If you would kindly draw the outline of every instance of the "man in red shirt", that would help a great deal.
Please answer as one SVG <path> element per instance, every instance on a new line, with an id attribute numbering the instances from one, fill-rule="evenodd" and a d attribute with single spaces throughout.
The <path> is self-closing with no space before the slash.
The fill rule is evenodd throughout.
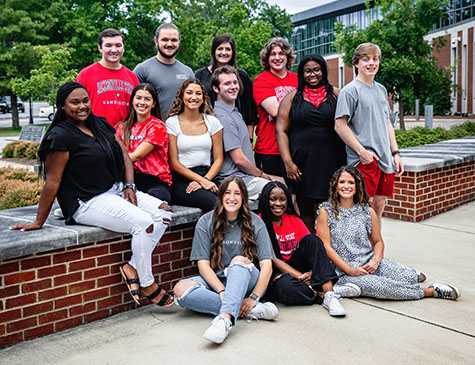
<path id="1" fill-rule="evenodd" d="M 121 64 L 120 61 L 124 53 L 124 37 L 117 29 L 106 29 L 99 34 L 98 41 L 98 48 L 102 56 L 101 60 L 83 69 L 77 76 L 76 81 L 80 83 L 86 87 L 92 106 L 92 112 L 96 115 L 105 118 L 114 127 L 119 122 L 125 119 L 128 115 L 130 98 L 132 91 L 139 83 L 137 76 L 130 70 Z"/>
<path id="2" fill-rule="evenodd" d="M 276 119 L 280 101 L 291 91 L 297 87 L 298 83 L 298 78 L 297 74 L 289 71 L 295 59 L 295 57 L 289 44 L 283 38 L 275 37 L 268 41 L 261 52 L 261 64 L 265 71 L 260 74 L 254 79 L 253 88 L 253 93 L 256 104 L 258 108 L 259 121 L 256 128 L 257 139 L 254 148 L 256 166 L 267 174 L 281 177 L 285 176 L 285 170 L 277 145 L 275 131 Z"/>

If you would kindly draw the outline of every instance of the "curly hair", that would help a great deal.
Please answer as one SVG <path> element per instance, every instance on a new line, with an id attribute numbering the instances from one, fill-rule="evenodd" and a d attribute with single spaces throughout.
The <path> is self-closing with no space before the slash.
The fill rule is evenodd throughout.
<path id="1" fill-rule="evenodd" d="M 212 268 L 216 268 L 223 269 L 222 257 L 223 251 L 222 242 L 224 239 L 227 230 L 230 225 L 227 218 L 223 203 L 223 198 L 231 182 L 235 182 L 238 186 L 241 193 L 242 200 L 242 204 L 238 212 L 237 222 L 241 230 L 241 237 L 244 247 L 242 254 L 257 266 L 258 262 L 257 245 L 255 239 L 251 213 L 248 203 L 248 192 L 243 180 L 239 177 L 232 175 L 224 180 L 220 186 L 218 192 L 218 197 L 213 216 L 213 235 L 211 241 L 211 245 L 210 264 Z"/>
<path id="2" fill-rule="evenodd" d="M 167 119 L 173 116 L 183 113 L 185 108 L 183 98 L 185 91 L 190 84 L 196 84 L 200 86 L 202 91 L 203 97 L 203 102 L 199 109 L 200 113 L 208 114 L 213 115 L 213 108 L 211 104 L 210 99 L 207 93 L 205 88 L 201 82 L 201 81 L 193 77 L 186 80 L 181 86 L 178 90 L 172 104 L 171 108 L 166 117 Z"/>
<path id="3" fill-rule="evenodd" d="M 304 99 L 303 95 L 304 87 L 308 86 L 305 80 L 304 75 L 304 68 L 306 64 L 310 61 L 314 61 L 318 63 L 321 69 L 322 73 L 322 78 L 320 82 L 316 87 L 325 86 L 327 93 L 327 97 L 330 102 L 334 104 L 336 103 L 336 97 L 333 86 L 328 82 L 328 73 L 327 66 L 326 62 L 323 57 L 317 54 L 311 54 L 303 57 L 298 66 L 298 85 L 296 93 L 292 101 L 290 113 L 291 120 L 296 120 L 304 118 L 303 112 Z"/>
<path id="4" fill-rule="evenodd" d="M 278 181 L 272 181 L 265 185 L 260 195 L 259 200 L 258 209 L 262 219 L 266 226 L 276 257 L 282 260 L 282 258 L 276 235 L 273 226 L 272 218 L 273 216 L 270 210 L 269 205 L 269 196 L 271 192 L 274 188 L 280 188 L 284 191 L 287 201 L 287 207 L 285 213 L 291 214 L 300 218 L 293 206 L 292 202 L 292 198 L 290 193 L 287 187 L 282 183 Z"/>
<path id="5" fill-rule="evenodd" d="M 293 52 L 293 49 L 285 39 L 281 37 L 273 37 L 266 43 L 260 53 L 261 61 L 261 65 L 266 71 L 270 70 L 270 66 L 268 61 L 273 47 L 280 47 L 287 57 L 287 62 L 286 66 L 287 70 L 290 70 L 296 57 Z"/>
<path id="6" fill-rule="evenodd" d="M 130 145 L 130 136 L 132 129 L 133 125 L 137 122 L 137 114 L 134 107 L 133 108 L 133 103 L 136 93 L 141 90 L 149 92 L 153 99 L 155 106 L 151 110 L 151 115 L 152 115 L 161 120 L 162 120 L 162 115 L 157 93 L 155 89 L 151 84 L 147 83 L 141 83 L 133 89 L 130 98 L 130 106 L 128 115 L 125 120 L 120 122 L 119 124 L 124 124 L 123 129 L 124 135 L 123 139 L 125 144 L 128 149 Z"/>
<path id="7" fill-rule="evenodd" d="M 370 199 L 366 189 L 364 178 L 358 169 L 352 166 L 342 166 L 334 173 L 330 181 L 329 197 L 329 201 L 336 218 L 338 221 L 338 208 L 340 201 L 340 197 L 338 193 L 338 182 L 342 173 L 345 172 L 349 174 L 354 178 L 355 182 L 355 194 L 353 197 L 353 203 L 361 205 L 364 210 L 365 204 L 370 204 Z"/>

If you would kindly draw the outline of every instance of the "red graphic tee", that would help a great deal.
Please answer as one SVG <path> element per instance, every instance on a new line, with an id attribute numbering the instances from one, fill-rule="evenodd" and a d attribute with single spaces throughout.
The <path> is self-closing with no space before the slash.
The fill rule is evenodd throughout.
<path id="1" fill-rule="evenodd" d="M 277 240 L 280 248 L 280 252 L 283 259 L 283 261 L 288 261 L 291 257 L 294 251 L 298 248 L 300 240 L 305 236 L 310 233 L 305 225 L 302 220 L 298 217 L 290 214 L 284 213 L 282 217 L 282 225 L 280 226 L 273 223 L 274 231 L 275 231 Z"/>
<path id="2" fill-rule="evenodd" d="M 156 176 L 161 180 L 171 185 L 172 181 L 170 169 L 168 161 L 168 143 L 169 145 L 168 134 L 164 122 L 153 116 L 143 122 L 134 124 L 130 137 L 130 145 L 128 149 L 128 153 L 133 153 L 143 141 L 154 145 L 156 147 L 143 158 L 135 162 L 134 166 L 143 173 Z M 123 142 L 124 131 L 123 130 L 123 124 L 119 124 L 116 129 L 119 136 Z"/>
<path id="3" fill-rule="evenodd" d="M 104 117 L 114 127 L 119 122 L 123 120 L 127 117 L 129 110 L 130 97 L 133 89 L 139 84 L 137 77 L 133 72 L 124 66 L 119 69 L 108 69 L 97 62 L 83 69 L 78 75 L 75 81 L 81 83 L 87 90 L 92 106 L 92 112 L 97 116 Z"/>

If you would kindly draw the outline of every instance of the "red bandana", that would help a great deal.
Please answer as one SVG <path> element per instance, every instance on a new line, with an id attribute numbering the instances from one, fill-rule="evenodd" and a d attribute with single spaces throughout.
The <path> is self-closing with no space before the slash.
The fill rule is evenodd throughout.
<path id="1" fill-rule="evenodd" d="M 304 98 L 314 105 L 314 106 L 318 108 L 321 103 L 325 100 L 327 96 L 327 92 L 325 88 L 325 85 L 319 88 L 313 89 L 306 87 L 305 85 L 303 92 Z"/>

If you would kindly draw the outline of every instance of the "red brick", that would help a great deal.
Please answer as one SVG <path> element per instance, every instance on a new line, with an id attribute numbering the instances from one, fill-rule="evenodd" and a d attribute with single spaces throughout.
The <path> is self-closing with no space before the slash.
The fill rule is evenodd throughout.
<path id="1" fill-rule="evenodd" d="M 6 309 L 15 308 L 15 307 L 24 306 L 36 302 L 36 294 L 28 294 L 21 296 L 7 299 L 6 302 Z"/>
<path id="2" fill-rule="evenodd" d="M 195 265 L 192 267 L 183 269 L 183 278 L 193 276 L 197 274 L 198 273 L 198 269 L 196 265 Z M 394 217 L 388 216 L 392 218 Z"/>
<path id="3" fill-rule="evenodd" d="M 74 273 L 60 276 L 54 278 L 54 286 L 59 286 L 72 283 L 77 282 L 82 280 L 82 272 L 78 272 Z"/>
<path id="4" fill-rule="evenodd" d="M 21 309 L 13 309 L 15 310 L 5 311 L 1 311 L 0 314 L 0 323 L 10 322 L 18 319 L 21 318 Z"/>
<path id="5" fill-rule="evenodd" d="M 96 278 L 104 276 L 109 275 L 109 267 L 100 267 L 100 268 L 89 270 L 84 272 L 84 280 L 93 279 L 91 278 Z"/>
<path id="6" fill-rule="evenodd" d="M 91 312 L 96 310 L 96 302 L 90 302 L 88 303 L 70 308 L 69 309 L 69 316 L 72 317 L 84 314 L 85 313 Z"/>
<path id="7" fill-rule="evenodd" d="M 71 318 L 64 321 L 60 321 L 55 323 L 55 331 L 60 331 L 81 325 L 83 320 L 82 317 L 74 317 L 76 318 Z"/>
<path id="8" fill-rule="evenodd" d="M 102 246 L 87 248 L 83 249 L 83 258 L 94 257 L 104 255 L 109 253 L 109 245 L 100 245 Z"/>
<path id="9" fill-rule="evenodd" d="M 94 258 L 85 260 L 83 259 L 79 261 L 69 263 L 69 271 L 71 272 L 87 269 L 96 266 L 95 263 L 96 259 Z"/>
<path id="10" fill-rule="evenodd" d="M 98 241 L 97 240 L 96 245 L 103 245 L 111 243 L 116 242 L 120 239 L 116 237 L 117 238 L 112 238 L 104 240 Z M 122 237 L 130 236 L 128 234 L 123 234 Z"/>
<path id="11" fill-rule="evenodd" d="M 23 317 L 26 317 L 34 315 L 41 313 L 49 312 L 49 311 L 53 310 L 53 304 L 50 300 L 49 302 L 45 302 L 26 307 L 23 308 Z"/>
<path id="12" fill-rule="evenodd" d="M 75 284 L 71 284 L 69 287 L 69 294 L 72 294 L 90 290 L 95 288 L 95 280 L 91 280 L 89 281 L 85 281 Z"/>
<path id="13" fill-rule="evenodd" d="M 175 251 L 190 248 L 192 247 L 192 239 L 189 239 L 178 242 L 174 242 L 172 245 L 172 251 Z"/>
<path id="14" fill-rule="evenodd" d="M 122 304 L 122 299 L 121 295 L 117 295 L 117 296 L 110 297 L 99 301 L 97 303 L 97 310 L 111 307 L 115 305 Z"/>
<path id="15" fill-rule="evenodd" d="M 163 263 L 165 262 L 177 260 L 182 258 L 181 252 L 179 251 L 175 251 L 177 252 L 173 252 L 165 254 L 161 254 L 159 257 L 160 262 Z"/>
<path id="16" fill-rule="evenodd" d="M 66 265 L 64 264 L 60 264 L 62 265 L 58 265 L 38 270 L 37 273 L 38 278 L 41 278 L 54 276 L 58 275 L 63 274 L 66 272 Z"/>
<path id="17" fill-rule="evenodd" d="M 1 289 L 0 290 L 0 298 L 2 298 L 11 297 L 19 294 L 19 285 L 14 285 L 16 286 L 11 286 Z"/>
<path id="18" fill-rule="evenodd" d="M 86 323 L 90 322 L 107 317 L 109 314 L 109 310 L 107 309 L 103 309 L 105 310 L 98 311 L 88 314 L 84 315 L 84 322 Z"/>
<path id="19" fill-rule="evenodd" d="M 22 341 L 23 340 L 22 333 L 17 333 L 3 337 L 0 338 L 0 348 L 12 345 Z"/>
<path id="20" fill-rule="evenodd" d="M 190 259 L 183 259 L 178 261 L 172 262 L 172 269 L 174 270 L 190 266 L 191 264 L 192 263 L 188 260 Z"/>
<path id="21" fill-rule="evenodd" d="M 56 264 L 61 263 L 78 260 L 81 259 L 81 251 L 77 250 L 76 251 L 72 251 L 60 254 L 54 255 L 53 258 L 53 263 Z M 77 245 L 73 248 L 77 249 Z"/>
<path id="22" fill-rule="evenodd" d="M 189 260 L 189 259 L 191 255 L 191 248 L 187 249 L 182 250 L 182 255 L 181 257 Z"/>
<path id="23" fill-rule="evenodd" d="M 11 273 L 19 271 L 19 262 L 17 261 L 13 261 L 15 262 L 5 263 L 0 265 L 0 275 L 6 274 L 7 273 Z"/>
<path id="24" fill-rule="evenodd" d="M 103 297 L 107 297 L 112 296 L 117 294 L 128 293 L 129 293 L 127 288 L 124 283 L 123 285 L 122 283 L 120 284 L 109 287 L 109 295 Z"/>
<path id="25" fill-rule="evenodd" d="M 187 229 L 182 232 L 182 235 L 183 239 L 189 238 L 193 238 L 194 234 L 194 229 Z"/>
<path id="26" fill-rule="evenodd" d="M 109 276 L 98 279 L 98 281 L 97 286 L 100 287 L 108 286 L 114 284 L 120 283 L 122 280 L 122 276 L 119 274 L 116 274 Z"/>
<path id="27" fill-rule="evenodd" d="M 23 284 L 22 287 L 22 293 L 27 294 L 25 293 L 36 292 L 40 290 L 46 289 L 51 287 L 51 279 L 46 279 L 38 281 Z"/>
<path id="28" fill-rule="evenodd" d="M 10 285 L 24 282 L 31 281 L 35 279 L 35 271 L 24 271 L 26 272 L 21 272 L 4 276 L 4 285 L 6 286 Z"/>
<path id="29" fill-rule="evenodd" d="M 38 301 L 42 301 L 47 300 L 54 298 L 61 297 L 67 295 L 67 288 L 65 285 L 64 287 L 60 287 L 38 293 Z"/>
<path id="30" fill-rule="evenodd" d="M 0 342 L 1 340 L 1 336 L 3 336 L 6 332 L 6 327 L 3 323 L 1 326 L 0 324 Z"/>
<path id="31" fill-rule="evenodd" d="M 68 310 L 65 309 L 58 311 L 44 314 L 39 316 L 38 320 L 40 325 L 48 323 L 53 322 L 67 318 L 67 311 Z"/>
<path id="32" fill-rule="evenodd" d="M 35 338 L 43 336 L 50 334 L 54 332 L 54 326 L 53 324 L 50 324 L 43 326 L 32 329 L 25 331 L 25 340 L 29 340 Z"/>
<path id="33" fill-rule="evenodd" d="M 30 318 L 24 319 L 19 321 L 13 322 L 7 324 L 7 332 L 11 333 L 19 331 L 36 326 L 37 326 L 38 320 L 37 322 L 37 317 L 32 317 Z"/>
<path id="34" fill-rule="evenodd" d="M 164 273 L 160 275 L 160 282 L 166 282 L 174 280 L 181 279 L 183 275 L 181 270 L 177 270 L 168 273 Z"/>
<path id="35" fill-rule="evenodd" d="M 109 294 L 109 289 L 107 288 L 102 288 L 92 291 L 84 292 L 83 297 L 84 302 L 90 301 L 91 300 L 95 300 L 95 299 L 107 297 Z"/>
<path id="36" fill-rule="evenodd" d="M 136 306 L 135 302 L 132 300 L 131 302 L 119 305 L 120 306 L 115 306 L 111 308 L 111 314 L 115 314 L 129 310 L 134 309 Z"/>
<path id="37" fill-rule="evenodd" d="M 76 294 L 78 295 L 69 296 L 55 300 L 54 305 L 55 309 L 58 309 L 66 307 L 70 307 L 70 306 L 78 304 L 82 302 L 82 294 Z"/>
<path id="38" fill-rule="evenodd" d="M 171 270 L 171 262 L 169 262 L 162 264 L 158 265 L 154 265 L 152 268 L 153 273 L 156 274 L 167 272 Z"/>
<path id="39" fill-rule="evenodd" d="M 171 250 L 172 245 L 169 243 L 163 243 L 165 244 L 159 243 L 152 253 L 153 255 L 158 254 L 170 252 Z"/>
<path id="40" fill-rule="evenodd" d="M 113 243 L 110 247 L 110 253 L 120 252 L 125 251 L 127 251 L 131 249 L 131 242 L 129 241 L 123 241 L 125 242 L 121 242 L 114 244 Z"/>
<path id="41" fill-rule="evenodd" d="M 177 231 L 179 232 L 175 232 L 167 233 L 161 237 L 160 242 L 161 244 L 174 241 L 178 241 L 182 239 L 182 235 L 181 231 Z"/>
<path id="42" fill-rule="evenodd" d="M 101 266 L 111 264 L 124 261 L 122 259 L 122 254 L 118 253 L 119 254 L 110 254 L 110 255 L 97 258 L 97 266 Z"/>
<path id="43" fill-rule="evenodd" d="M 33 268 L 38 268 L 43 266 L 47 266 L 51 265 L 51 256 L 42 256 L 44 257 L 40 257 L 28 260 L 22 260 L 21 263 L 21 270 L 25 270 Z"/>

